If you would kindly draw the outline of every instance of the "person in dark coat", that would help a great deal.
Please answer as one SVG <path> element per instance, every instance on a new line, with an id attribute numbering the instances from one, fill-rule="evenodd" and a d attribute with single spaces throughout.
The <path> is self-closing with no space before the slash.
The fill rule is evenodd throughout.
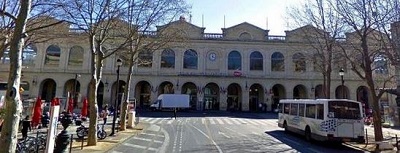
<path id="1" fill-rule="evenodd" d="M 26 116 L 24 120 L 22 122 L 22 128 L 21 132 L 22 132 L 23 139 L 26 139 L 27 137 L 28 130 L 31 131 L 31 121 L 29 120 L 29 116 L 30 115 Z"/>
<path id="2" fill-rule="evenodd" d="M 43 129 L 44 128 L 47 128 L 49 123 L 50 117 L 49 118 L 49 113 L 47 112 L 42 116 L 41 120 Z"/>
<path id="3" fill-rule="evenodd" d="M 174 116 L 176 120 L 177 114 L 177 110 L 178 109 L 174 108 Z"/>

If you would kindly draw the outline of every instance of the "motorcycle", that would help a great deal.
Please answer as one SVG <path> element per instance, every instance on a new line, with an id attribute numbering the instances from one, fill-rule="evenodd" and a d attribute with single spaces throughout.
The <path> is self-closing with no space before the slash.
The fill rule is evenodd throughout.
<path id="1" fill-rule="evenodd" d="M 77 128 L 76 133 L 78 137 L 79 138 L 81 139 L 88 135 L 88 133 L 89 127 L 85 127 L 84 125 L 79 125 L 81 126 Z M 107 134 L 105 130 L 104 129 L 104 125 L 100 126 L 101 125 L 97 125 L 97 138 L 101 140 L 106 138 L 107 136 Z"/>

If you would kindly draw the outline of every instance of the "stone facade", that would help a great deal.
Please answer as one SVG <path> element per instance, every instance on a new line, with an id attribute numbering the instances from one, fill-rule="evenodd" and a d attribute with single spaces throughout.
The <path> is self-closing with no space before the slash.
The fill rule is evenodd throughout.
<path id="1" fill-rule="evenodd" d="M 164 49 L 157 50 L 150 55 L 151 67 L 135 65 L 133 69 L 133 78 L 130 93 L 130 99 L 135 98 L 138 102 L 138 107 L 147 108 L 161 93 L 177 93 L 190 94 L 192 108 L 199 110 L 270 111 L 277 107 L 279 99 L 302 98 L 320 98 L 323 77 L 320 72 L 315 71 L 313 62 L 305 58 L 294 58 L 298 56 L 306 57 L 313 52 L 312 47 L 306 44 L 303 36 L 299 32 L 301 28 L 311 28 L 307 26 L 285 32 L 287 36 L 268 36 L 268 31 L 245 22 L 238 25 L 222 29 L 222 34 L 210 34 L 204 33 L 204 28 L 193 25 L 185 21 L 177 21 L 157 28 L 173 28 L 183 29 L 183 33 L 190 38 L 183 47 L 172 47 L 173 56 L 168 57 Z M 79 95 L 78 101 L 87 96 L 90 77 L 90 51 L 87 38 L 77 32 L 69 30 L 67 34 L 62 30 L 63 34 L 46 42 L 34 44 L 31 48 L 34 52 L 30 63 L 24 64 L 22 81 L 29 84 L 29 89 L 24 90 L 27 97 L 35 97 L 40 96 L 48 102 L 55 97 L 66 97 L 73 92 L 74 85 L 76 85 L 75 95 Z M 350 71 L 346 71 L 344 78 L 344 90 L 341 89 L 341 79 L 338 73 L 340 67 L 333 67 L 330 98 L 346 98 L 356 100 L 366 100 L 366 106 L 370 106 L 371 101 L 368 95 L 366 84 Z M 103 76 L 99 89 L 98 102 L 100 106 L 107 104 L 112 105 L 115 99 L 116 92 L 117 68 L 116 64 L 117 54 L 107 58 L 104 63 Z M 0 63 L 0 81 L 6 81 L 8 76 L 8 63 L 4 57 Z M 124 87 L 127 76 L 128 68 L 123 65 L 120 72 L 120 88 Z M 394 97 L 387 96 L 386 100 L 392 105 Z M 165 64 L 167 58 L 171 59 L 173 66 Z M 75 81 L 76 74 L 81 74 Z M 78 109 L 82 104 L 78 102 Z"/>

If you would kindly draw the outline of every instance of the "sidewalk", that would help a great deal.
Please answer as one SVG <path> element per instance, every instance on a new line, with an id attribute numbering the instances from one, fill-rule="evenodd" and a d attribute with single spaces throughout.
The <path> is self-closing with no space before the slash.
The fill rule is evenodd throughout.
<path id="1" fill-rule="evenodd" d="M 350 143 L 346 143 L 346 144 L 359 149 L 370 152 L 374 152 L 377 144 L 375 141 L 374 131 L 374 127 L 369 125 L 365 125 L 364 127 L 365 131 L 367 134 L 366 140 L 364 144 Z M 394 150 L 385 150 L 380 152 L 389 153 L 396 153 L 397 151 L 396 145 L 395 147 L 396 141 L 395 136 L 397 135 L 400 141 L 400 129 L 399 127 L 395 127 L 389 128 L 382 127 L 382 132 L 384 140 L 384 141 L 389 143 L 389 144 L 394 146 L 393 149 Z"/>
<path id="2" fill-rule="evenodd" d="M 111 132 L 111 128 L 106 128 L 107 136 L 106 138 L 102 140 L 98 140 L 96 146 L 87 146 L 87 137 L 85 137 L 83 145 L 83 149 L 82 146 L 82 141 L 79 139 L 74 139 L 72 145 L 72 152 L 77 153 L 88 153 L 86 152 L 95 153 L 104 153 L 109 151 L 110 150 L 123 142 L 128 139 L 139 134 L 150 125 L 146 123 L 139 122 L 134 128 L 126 129 L 125 131 L 121 131 L 117 132 L 114 136 L 108 136 Z"/>

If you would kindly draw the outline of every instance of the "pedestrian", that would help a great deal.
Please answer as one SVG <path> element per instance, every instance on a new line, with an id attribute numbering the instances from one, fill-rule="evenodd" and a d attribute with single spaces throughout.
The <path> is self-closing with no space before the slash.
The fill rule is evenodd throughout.
<path id="1" fill-rule="evenodd" d="M 174 117 L 176 120 L 177 116 L 177 109 L 175 107 L 173 113 L 174 111 Z"/>
<path id="2" fill-rule="evenodd" d="M 104 122 L 103 125 L 106 125 L 107 121 L 107 118 L 109 114 L 108 107 L 108 105 L 105 105 L 102 111 L 101 116 L 102 117 Z"/>
<path id="3" fill-rule="evenodd" d="M 43 129 L 44 128 L 47 128 L 49 123 L 50 117 L 49 116 L 49 112 L 47 112 L 42 116 L 41 120 Z"/>
<path id="4" fill-rule="evenodd" d="M 23 138 L 24 139 L 28 138 L 27 137 L 28 129 L 30 132 L 32 128 L 31 127 L 31 122 L 29 118 L 29 115 L 27 115 L 23 121 L 22 126 L 22 130 L 21 130 Z"/>

